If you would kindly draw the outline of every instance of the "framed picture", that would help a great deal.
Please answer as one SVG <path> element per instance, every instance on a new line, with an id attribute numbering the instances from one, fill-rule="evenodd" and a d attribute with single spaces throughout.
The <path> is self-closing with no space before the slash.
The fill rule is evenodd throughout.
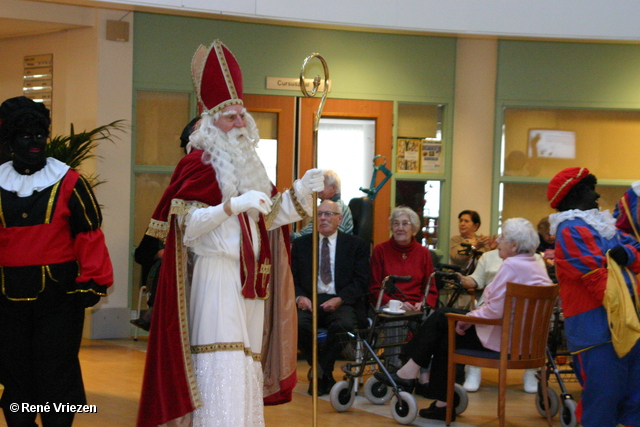
<path id="1" fill-rule="evenodd" d="M 572 131 L 541 129 L 530 129 L 528 133 L 528 157 L 568 159 L 576 159 L 576 133 Z"/>
<path id="2" fill-rule="evenodd" d="M 421 142 L 421 138 L 398 138 L 397 143 L 397 151 L 396 162 L 397 160 L 396 168 L 397 172 L 419 172 Z"/>

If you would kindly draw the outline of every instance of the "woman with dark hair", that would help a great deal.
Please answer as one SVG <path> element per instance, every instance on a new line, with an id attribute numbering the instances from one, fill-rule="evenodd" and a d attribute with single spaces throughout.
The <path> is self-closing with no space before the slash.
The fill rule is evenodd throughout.
<path id="1" fill-rule="evenodd" d="M 450 262 L 455 265 L 466 267 L 471 259 L 471 256 L 468 251 L 468 247 L 463 245 L 469 245 L 476 250 L 478 254 L 494 249 L 497 245 L 494 236 L 487 236 L 476 234 L 481 224 L 480 216 L 476 211 L 470 210 L 464 210 L 458 214 L 458 224 L 460 235 L 453 236 L 450 240 L 449 252 Z M 467 274 L 472 273 L 469 270 Z"/>
<path id="2" fill-rule="evenodd" d="M 0 302 L 0 381 L 4 386 L 1 404 L 8 427 L 36 426 L 37 411 L 25 411 L 23 405 L 86 405 L 86 399 L 78 355 L 82 336 L 85 308 L 95 305 L 113 282 L 112 266 L 100 227 L 102 219 L 98 204 L 88 183 L 79 173 L 60 161 L 46 157 L 45 150 L 50 126 L 49 109 L 23 96 L 6 100 L 0 107 L 0 143 L 11 155 L 11 160 L 0 166 L 0 248 L 0 273 L 3 286 Z M 40 416 L 44 426 L 72 426 L 74 412 L 49 410 L 41 412 Z"/>

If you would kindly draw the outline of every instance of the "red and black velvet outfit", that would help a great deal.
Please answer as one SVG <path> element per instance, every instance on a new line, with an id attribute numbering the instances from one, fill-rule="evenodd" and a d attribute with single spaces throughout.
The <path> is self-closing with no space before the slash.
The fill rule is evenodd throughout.
<path id="1" fill-rule="evenodd" d="M 107 287 L 113 283 L 112 266 L 100 227 L 102 219 L 98 204 L 86 180 L 77 172 L 52 159 L 47 159 L 47 167 L 33 174 L 48 173 L 52 166 L 62 178 L 44 188 L 35 186 L 26 194 L 18 194 L 11 183 L 12 177 L 19 180 L 20 176 L 12 175 L 11 161 L 0 167 L 0 268 L 1 285 L 0 306 L 0 381 L 5 387 L 1 405 L 5 410 L 11 403 L 50 404 L 85 404 L 86 400 L 78 357 L 86 306 L 95 304 L 97 295 L 104 295 Z M 27 425 L 38 414 L 4 411 L 9 425 Z M 64 419 L 73 415 L 52 411 L 41 414 L 46 426 L 46 418 L 56 425 L 66 425 Z"/>

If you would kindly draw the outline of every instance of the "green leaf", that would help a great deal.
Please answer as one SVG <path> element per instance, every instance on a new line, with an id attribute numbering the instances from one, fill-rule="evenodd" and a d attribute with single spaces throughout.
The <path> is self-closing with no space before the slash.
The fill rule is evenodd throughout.
<path id="1" fill-rule="evenodd" d="M 114 144 L 115 132 L 124 132 L 128 127 L 125 125 L 124 120 L 118 120 L 88 131 L 84 131 L 76 134 L 72 123 L 70 126 L 70 134 L 66 136 L 58 136 L 52 137 L 45 150 L 47 157 L 52 157 L 67 164 L 72 168 L 76 169 L 86 160 L 101 157 L 95 154 L 94 149 L 103 141 L 108 141 Z M 93 187 L 105 181 L 99 181 L 97 176 L 91 176 L 87 178 Z"/>

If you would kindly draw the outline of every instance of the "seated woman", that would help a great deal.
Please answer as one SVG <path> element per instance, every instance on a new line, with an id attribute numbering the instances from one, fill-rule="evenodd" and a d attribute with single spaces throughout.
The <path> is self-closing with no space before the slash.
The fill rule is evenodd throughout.
<path id="1" fill-rule="evenodd" d="M 499 270 L 503 262 L 499 250 L 495 249 L 483 254 L 479 259 L 476 268 L 472 274 L 465 276 L 459 274 L 462 284 L 466 289 L 483 290 L 492 282 Z M 462 387 L 469 392 L 474 392 L 478 390 L 481 382 L 481 368 L 469 365 L 465 366 L 465 381 Z M 524 391 L 528 393 L 535 393 L 537 390 L 538 382 L 535 376 L 536 369 L 526 369 L 523 376 Z M 540 254 L 535 253 L 534 256 L 541 266 L 547 268 L 545 262 Z M 482 294 L 477 303 L 481 304 L 482 298 Z"/>
<path id="2" fill-rule="evenodd" d="M 411 390 L 415 385 L 417 376 L 421 367 L 427 367 L 431 362 L 431 373 L 427 392 L 430 398 L 436 399 L 428 408 L 420 410 L 420 416 L 431 419 L 444 420 L 446 411 L 447 368 L 448 349 L 446 312 L 465 313 L 471 316 L 492 319 L 502 318 L 507 281 L 530 285 L 552 285 L 544 267 L 535 259 L 534 254 L 539 242 L 537 233 L 529 221 L 522 218 L 511 218 L 503 224 L 503 235 L 497 240 L 499 255 L 504 260 L 494 279 L 485 289 L 483 302 L 477 309 L 467 312 L 466 310 L 451 308 L 437 310 L 425 320 L 405 347 L 404 352 L 411 359 L 391 377 L 403 389 Z M 500 351 L 501 327 L 488 325 L 473 325 L 459 321 L 456 327 L 456 347 L 481 350 Z M 381 373 L 374 373 L 376 378 L 387 385 L 391 385 L 387 377 Z"/>
<path id="3" fill-rule="evenodd" d="M 379 244 L 374 248 L 371 260 L 371 275 L 369 288 L 371 304 L 376 304 L 383 280 L 388 275 L 411 276 L 411 282 L 399 282 L 395 284 L 398 289 L 393 295 L 383 294 L 381 305 L 385 305 L 392 299 L 403 301 L 403 309 L 409 311 L 421 309 L 425 290 L 428 280 L 434 269 L 429 250 L 416 241 L 414 236 L 420 229 L 420 220 L 417 214 L 410 208 L 401 206 L 394 209 L 389 219 L 390 223 L 389 227 L 393 236 L 385 242 Z M 427 304 L 434 308 L 437 301 L 438 293 L 435 285 L 429 292 Z"/>
<path id="4" fill-rule="evenodd" d="M 480 216 L 476 211 L 470 210 L 464 210 L 458 214 L 458 223 L 460 235 L 453 236 L 450 240 L 449 253 L 450 263 L 466 269 L 471 259 L 470 255 L 465 253 L 466 249 L 463 244 L 471 245 L 480 253 L 495 249 L 496 245 L 494 236 L 477 235 L 476 233 L 481 224 Z M 466 271 L 467 274 L 473 271 Z"/>
<path id="5" fill-rule="evenodd" d="M 371 271 L 369 290 L 370 301 L 374 306 L 377 302 L 384 277 L 391 275 L 411 276 L 411 280 L 407 282 L 396 282 L 397 290 L 391 295 L 384 293 L 381 301 L 381 305 L 387 305 L 390 300 L 394 299 L 402 301 L 402 309 L 409 311 L 417 311 L 422 309 L 425 291 L 429 278 L 434 270 L 430 253 L 428 249 L 417 242 L 414 236 L 420 229 L 420 220 L 417 214 L 410 208 L 401 206 L 394 209 L 389 219 L 392 236 L 389 240 L 378 245 L 374 248 L 370 263 Z M 386 322 L 386 329 L 387 335 L 385 340 L 387 344 L 403 343 L 406 339 L 407 329 L 401 327 L 401 322 Z M 390 347 L 385 351 L 387 366 L 399 367 L 401 363 L 399 357 L 400 347 Z M 438 292 L 435 286 L 431 286 L 426 303 L 432 307 L 436 307 Z"/>

